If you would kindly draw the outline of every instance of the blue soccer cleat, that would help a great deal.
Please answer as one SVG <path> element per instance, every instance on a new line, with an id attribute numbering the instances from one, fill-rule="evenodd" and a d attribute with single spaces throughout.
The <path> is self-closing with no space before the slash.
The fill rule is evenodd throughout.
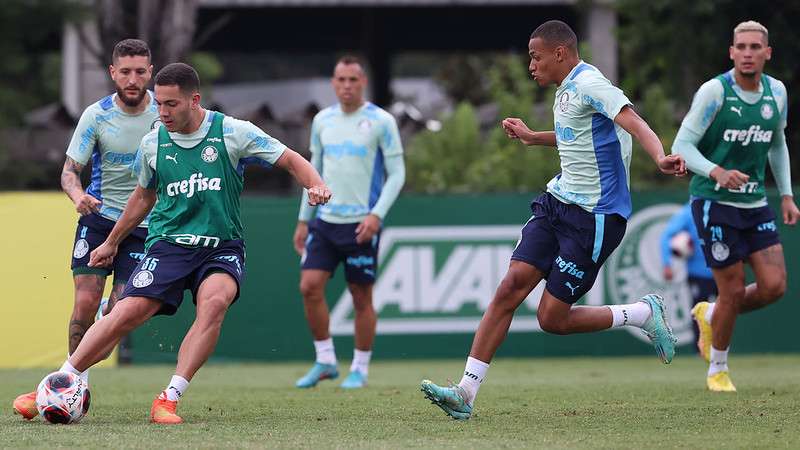
<path id="1" fill-rule="evenodd" d="M 663 363 L 668 364 L 672 361 L 675 353 L 675 344 L 677 340 L 674 335 L 672 330 L 667 321 L 666 314 L 666 309 L 662 297 L 654 294 L 647 294 L 641 300 L 648 303 L 651 309 L 651 315 L 645 323 L 642 328 L 644 332 L 654 345 L 657 354 Z"/>
<path id="2" fill-rule="evenodd" d="M 470 418 L 472 411 L 472 406 L 465 401 L 466 394 L 461 386 L 453 385 L 446 387 L 442 387 L 435 384 L 429 380 L 423 380 L 421 383 L 421 390 L 425 395 L 426 398 L 439 407 L 448 415 L 454 419 L 459 420 L 466 420 Z"/>
<path id="3" fill-rule="evenodd" d="M 340 387 L 344 389 L 356 389 L 365 387 L 367 378 L 364 374 L 356 370 L 357 371 L 351 371 L 345 379 L 341 384 Z"/>
<path id="4" fill-rule="evenodd" d="M 316 386 L 318 382 L 327 379 L 335 379 L 340 375 L 335 364 L 324 364 L 317 362 L 315 362 L 311 369 L 302 377 L 297 380 L 295 385 L 299 388 L 310 388 Z"/>

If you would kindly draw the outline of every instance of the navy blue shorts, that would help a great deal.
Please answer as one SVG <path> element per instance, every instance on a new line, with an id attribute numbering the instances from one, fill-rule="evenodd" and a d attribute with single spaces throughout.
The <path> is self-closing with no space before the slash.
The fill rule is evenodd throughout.
<path id="1" fill-rule="evenodd" d="M 374 284 L 376 276 L 380 230 L 371 241 L 361 244 L 357 244 L 355 230 L 359 223 L 341 224 L 335 224 L 326 222 L 320 219 L 314 219 L 309 225 L 309 232 L 306 242 L 305 251 L 301 261 L 302 269 L 317 269 L 333 273 L 340 262 L 344 262 L 346 282 L 358 284 Z"/>
<path id="2" fill-rule="evenodd" d="M 756 208 L 739 208 L 703 199 L 694 199 L 691 206 L 694 221 L 701 241 L 706 262 L 709 267 L 716 268 L 722 268 L 744 260 L 751 254 L 781 242 L 776 228 L 774 212 L 767 206 Z"/>
<path id="3" fill-rule="evenodd" d="M 602 265 L 607 258 L 620 243 L 625 234 L 627 220 L 618 214 L 592 214 L 576 205 L 563 203 L 547 192 L 534 199 L 531 205 L 533 216 L 522 229 L 521 238 L 513 252 L 511 259 L 521 261 L 531 265 L 542 271 L 547 282 L 546 289 L 554 296 L 565 303 L 573 304 L 591 289 Z"/>
<path id="4" fill-rule="evenodd" d="M 124 288 L 121 298 L 130 297 L 145 297 L 161 301 L 163 305 L 157 314 L 170 315 L 174 314 L 182 303 L 184 291 L 190 290 L 196 304 L 196 295 L 201 282 L 209 275 L 215 272 L 223 272 L 232 276 L 238 285 L 235 299 L 238 299 L 245 268 L 245 246 L 242 240 L 223 241 L 217 248 L 189 248 L 159 240 L 152 244 L 142 261 L 138 264 L 134 273 Z"/>
<path id="5" fill-rule="evenodd" d="M 693 301 L 693 305 L 703 301 L 707 301 L 711 302 L 715 300 L 718 294 L 717 287 L 714 278 L 697 277 L 689 275 L 687 279 Z"/>
<path id="6" fill-rule="evenodd" d="M 91 252 L 104 242 L 116 223 L 116 222 L 94 213 L 82 217 L 79 219 L 75 235 L 71 265 L 73 275 L 88 274 L 95 274 L 105 277 L 114 272 L 114 283 L 126 283 L 144 254 L 144 246 L 147 235 L 147 228 L 138 227 L 122 241 L 118 248 L 118 252 L 111 267 L 88 267 Z"/>

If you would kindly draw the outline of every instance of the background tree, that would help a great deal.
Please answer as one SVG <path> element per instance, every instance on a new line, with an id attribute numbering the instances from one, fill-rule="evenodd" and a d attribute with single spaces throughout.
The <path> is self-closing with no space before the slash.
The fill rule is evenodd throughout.
<path id="1" fill-rule="evenodd" d="M 800 2 L 792 0 L 650 0 L 619 0 L 616 4 L 620 19 L 618 32 L 622 78 L 621 85 L 632 99 L 644 99 L 644 117 L 653 125 L 650 115 L 654 113 L 659 116 L 655 130 L 674 137 L 673 133 L 657 128 L 671 121 L 677 126 L 691 103 L 692 95 L 703 82 L 733 67 L 728 55 L 728 49 L 732 41 L 732 30 L 740 21 L 757 20 L 769 29 L 773 58 L 767 63 L 766 72 L 782 80 L 787 87 L 789 94 L 790 125 L 787 129 L 787 139 L 790 150 L 800 144 L 800 127 L 791 126 L 791 113 L 800 109 L 800 97 L 797 90 L 800 85 L 800 68 L 797 56 L 800 52 L 800 29 L 796 23 L 800 13 Z M 800 167 L 800 157 L 792 159 L 793 173 L 797 174 Z M 670 111 L 674 114 L 671 120 L 663 114 Z"/>

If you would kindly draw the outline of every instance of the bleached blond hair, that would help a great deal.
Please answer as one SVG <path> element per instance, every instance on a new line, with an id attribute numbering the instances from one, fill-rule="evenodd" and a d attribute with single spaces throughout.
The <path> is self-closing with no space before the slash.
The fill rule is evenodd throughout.
<path id="1" fill-rule="evenodd" d="M 768 32 L 767 28 L 757 21 L 750 20 L 739 23 L 734 29 L 733 32 L 734 41 L 736 34 L 744 32 L 761 32 L 764 36 L 768 42 Z"/>

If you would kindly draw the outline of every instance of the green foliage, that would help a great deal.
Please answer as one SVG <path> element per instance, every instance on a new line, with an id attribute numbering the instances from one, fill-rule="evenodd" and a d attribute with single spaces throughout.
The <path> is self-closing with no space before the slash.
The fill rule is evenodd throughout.
<path id="1" fill-rule="evenodd" d="M 533 107 L 537 91 L 527 72 L 526 64 L 521 58 L 514 56 L 497 57 L 487 72 L 489 101 L 497 107 L 497 113 L 488 130 L 482 130 L 474 107 L 466 102 L 460 103 L 450 117 L 444 119 L 442 128 L 439 132 L 424 131 L 415 136 L 410 145 L 407 159 L 408 169 L 407 185 L 410 190 L 421 192 L 483 192 L 540 190 L 558 170 L 558 159 L 553 149 L 527 147 L 506 137 L 499 124 L 502 119 L 508 117 L 521 117 L 533 129 L 552 129 L 552 118 L 548 119 L 549 111 L 542 117 L 533 113 Z"/>
<path id="2" fill-rule="evenodd" d="M 464 178 L 464 168 L 466 164 L 480 157 L 482 150 L 481 140 L 477 118 L 473 107 L 468 102 L 461 102 L 452 115 L 444 120 L 442 128 L 439 132 L 424 131 L 415 136 L 412 142 L 412 148 L 408 156 L 407 185 L 414 191 L 435 193 L 444 191 L 457 192 L 468 192 L 470 187 Z"/>
<path id="3" fill-rule="evenodd" d="M 768 2 L 759 0 L 618 0 L 616 5 L 620 18 L 618 37 L 623 90 L 633 99 L 643 99 L 642 115 L 664 140 L 672 134 L 666 128 L 658 129 L 651 114 L 656 114 L 660 119 L 661 109 L 682 113 L 663 122 L 672 124 L 671 128 L 677 128 L 682 114 L 690 105 L 693 94 L 703 82 L 733 67 L 728 52 L 732 37 L 732 30 L 740 21 L 757 20 L 769 29 L 770 45 L 773 49 L 772 59 L 768 62 L 765 71 L 783 81 L 789 90 L 789 111 L 796 111 L 800 106 L 800 98 L 793 87 L 800 83 L 800 73 L 797 69 L 796 55 L 800 54 L 800 29 L 795 18 L 800 17 L 800 2 L 793 0 L 775 0 Z M 787 130 L 787 139 L 790 149 L 800 143 L 800 128 L 790 126 Z M 670 98 L 674 104 L 652 105 L 658 97 Z M 793 173 L 800 169 L 799 158 L 794 158 Z"/>
<path id="4" fill-rule="evenodd" d="M 192 52 L 189 57 L 189 62 L 196 70 L 204 87 L 213 85 L 212 84 L 224 75 L 224 68 L 222 64 L 214 54 L 207 52 Z"/>
<path id="5" fill-rule="evenodd" d="M 85 2 L 78 0 L 4 0 L 0 9 L 0 52 L 4 57 L 4 61 L 0 68 L 0 122 L 6 125 L 21 125 L 24 114 L 37 107 L 58 100 L 60 77 L 60 34 L 65 21 L 81 17 L 87 10 Z"/>

